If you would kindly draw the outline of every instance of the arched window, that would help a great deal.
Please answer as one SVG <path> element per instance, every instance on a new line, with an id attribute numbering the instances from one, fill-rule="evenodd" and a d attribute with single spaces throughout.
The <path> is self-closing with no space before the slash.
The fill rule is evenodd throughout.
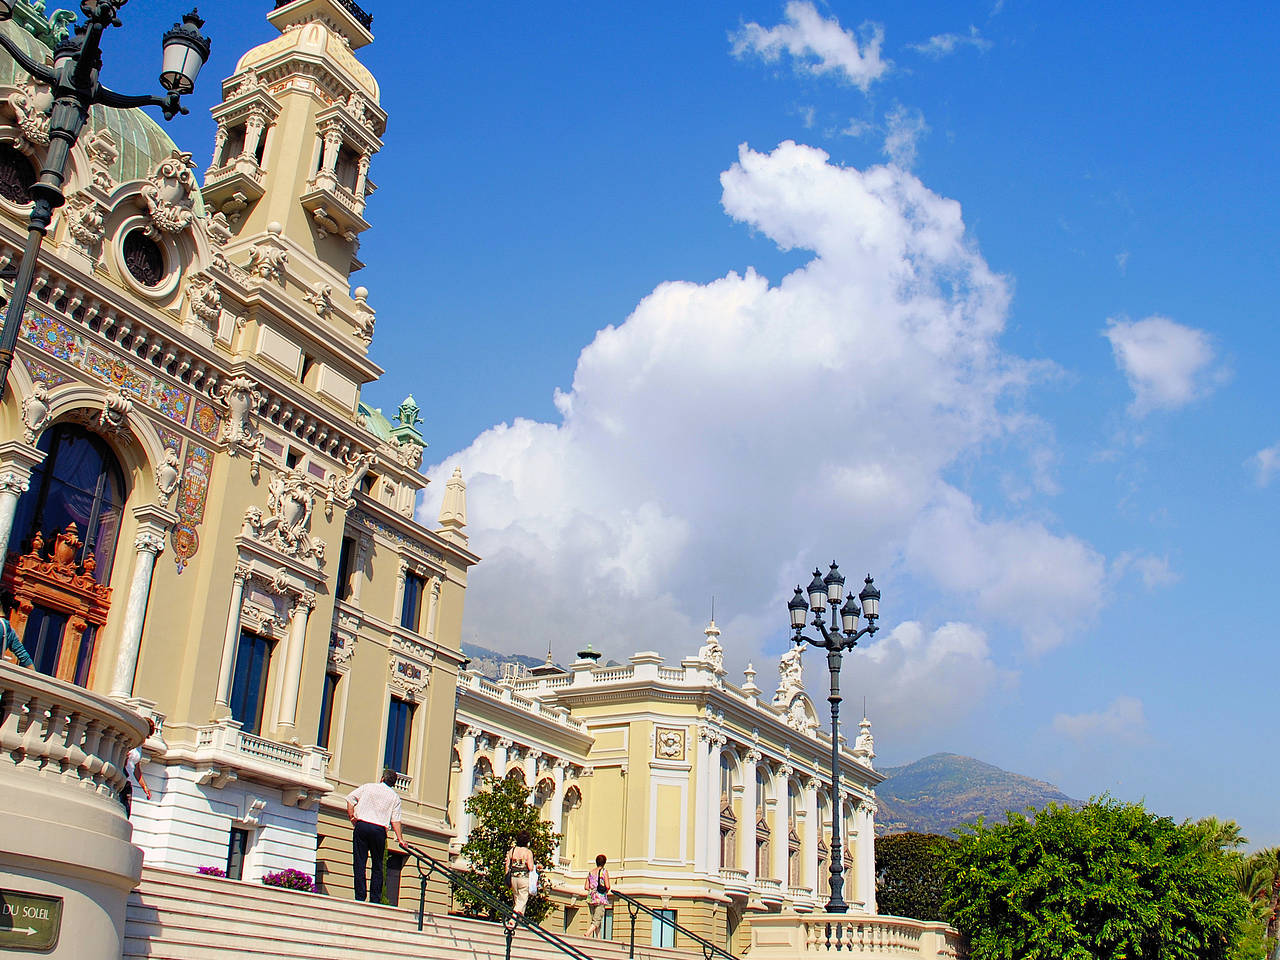
<path id="1" fill-rule="evenodd" d="M 28 489 L 17 504 L 11 542 L 18 549 L 5 560 L 3 579 L 18 601 L 12 622 L 41 672 L 87 686 L 93 682 L 97 631 L 105 623 L 110 603 L 109 583 L 119 533 L 126 492 L 123 472 L 107 444 L 98 436 L 78 426 L 61 424 L 43 432 L 37 445 L 47 456 L 33 472 Z"/>

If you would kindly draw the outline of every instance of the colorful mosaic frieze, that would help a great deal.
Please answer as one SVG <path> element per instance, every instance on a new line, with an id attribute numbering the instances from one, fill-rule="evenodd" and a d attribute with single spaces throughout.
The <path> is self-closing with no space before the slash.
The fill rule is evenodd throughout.
<path id="1" fill-rule="evenodd" d="M 174 449 L 179 455 L 181 454 L 182 440 L 181 435 L 157 423 L 152 423 L 153 427 L 160 438 L 163 447 Z"/>
<path id="2" fill-rule="evenodd" d="M 192 442 L 186 454 L 176 508 L 179 518 L 171 533 L 171 538 L 177 570 L 180 574 L 200 547 L 197 529 L 203 518 L 214 455 L 212 450 Z"/>
<path id="3" fill-rule="evenodd" d="M 70 378 L 56 371 L 35 359 L 23 356 L 21 359 L 32 381 L 43 381 L 50 389 L 65 383 L 70 382 Z"/>
<path id="4" fill-rule="evenodd" d="M 216 438 L 219 422 L 219 416 L 214 406 L 199 398 L 194 399 L 191 423 L 192 429 L 207 439 L 212 440 Z"/>
<path id="5" fill-rule="evenodd" d="M 420 555 L 434 559 L 439 562 L 443 562 L 445 556 L 438 550 L 434 549 L 418 539 L 409 537 L 378 519 L 367 514 L 361 513 L 356 518 L 360 524 L 370 531 L 381 535 L 394 542 L 406 547 Z"/>
<path id="6" fill-rule="evenodd" d="M 116 356 L 86 341 L 63 323 L 51 317 L 28 313 L 23 321 L 22 336 L 28 343 L 51 356 L 67 362 L 103 381 L 126 392 L 143 404 L 159 412 L 171 421 L 186 424 L 194 402 L 191 394 L 156 377 L 128 360 Z M 212 432 L 200 432 L 210 438 L 216 433 L 217 413 L 212 407 L 208 407 L 213 417 Z"/>

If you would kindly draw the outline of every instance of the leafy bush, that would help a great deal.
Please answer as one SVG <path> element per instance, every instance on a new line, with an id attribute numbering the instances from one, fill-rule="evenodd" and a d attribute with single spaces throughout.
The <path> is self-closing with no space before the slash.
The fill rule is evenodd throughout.
<path id="1" fill-rule="evenodd" d="M 211 866 L 202 866 L 198 868 L 197 873 L 201 875 L 222 878 L 226 878 L 226 871 L 222 867 L 209 865 Z"/>
<path id="2" fill-rule="evenodd" d="M 928 921 L 946 920 L 943 904 L 947 895 L 945 860 L 947 850 L 955 846 L 956 840 L 940 835 L 909 832 L 877 838 L 875 842 L 875 855 L 878 911 L 882 914 L 907 917 Z"/>
<path id="3" fill-rule="evenodd" d="M 314 882 L 311 876 L 299 870 L 291 868 L 282 871 L 264 875 L 261 882 L 265 885 L 286 888 L 306 892 L 314 892 Z"/>
<path id="4" fill-rule="evenodd" d="M 950 897 L 944 906 L 953 924 L 969 937 L 972 960 L 1089 960 L 1129 958 L 1160 960 L 1225 960 L 1232 955 L 1246 909 L 1229 864 L 1218 849 L 1205 842 L 1204 831 L 1147 813 L 1142 804 L 1122 803 L 1104 795 L 1077 809 L 1050 804 L 1030 818 L 1010 811 L 1007 823 L 967 828 L 946 858 Z"/>

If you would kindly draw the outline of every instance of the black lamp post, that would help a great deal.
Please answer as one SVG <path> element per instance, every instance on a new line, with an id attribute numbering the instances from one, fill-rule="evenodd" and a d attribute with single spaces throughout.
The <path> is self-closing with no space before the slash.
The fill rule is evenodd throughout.
<path id="1" fill-rule="evenodd" d="M 50 88 L 53 96 L 49 144 L 43 169 L 31 189 L 33 204 L 29 222 L 29 232 L 0 336 L 0 401 L 4 396 L 7 380 L 42 241 L 56 208 L 64 203 L 63 187 L 68 157 L 95 104 L 121 108 L 160 106 L 166 120 L 189 111 L 180 102 L 180 97 L 191 92 L 199 71 L 210 54 L 210 40 L 199 32 L 204 23 L 194 9 L 162 36 L 163 56 L 160 83 L 169 92 L 165 95 L 124 95 L 108 89 L 98 81 L 102 62 L 99 43 L 106 27 L 121 26 L 117 13 L 128 0 L 81 0 L 81 11 L 87 19 L 54 49 L 52 67 L 33 60 L 7 36 L 0 32 L 0 44 L 31 77 Z M 0 0 L 0 22 L 12 18 L 13 0 Z"/>
<path id="2" fill-rule="evenodd" d="M 830 854 L 830 895 L 825 909 L 830 913 L 846 913 L 849 907 L 843 898 L 844 873 L 840 805 L 840 787 L 841 783 L 839 709 L 840 702 L 839 677 L 844 651 L 853 649 L 861 637 L 877 632 L 879 592 L 869 574 L 859 595 L 861 610 L 852 595 L 844 599 L 845 579 L 833 561 L 825 578 L 817 568 L 808 589 L 808 601 L 798 585 L 788 606 L 796 645 L 807 642 L 826 651 L 830 675 L 831 753 L 832 839 Z M 820 632 L 821 640 L 803 635 L 809 610 L 813 613 L 812 625 Z M 867 626 L 858 629 L 859 615 L 865 615 Z M 830 626 L 824 619 L 829 605 L 831 616 Z"/>

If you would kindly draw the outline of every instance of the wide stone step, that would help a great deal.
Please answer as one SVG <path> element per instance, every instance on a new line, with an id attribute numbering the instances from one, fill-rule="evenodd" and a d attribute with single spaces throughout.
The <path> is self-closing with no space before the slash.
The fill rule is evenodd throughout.
<path id="1" fill-rule="evenodd" d="M 500 924 L 430 913 L 426 914 L 422 932 L 416 929 L 416 910 L 363 903 L 224 879 L 149 868 L 128 901 L 125 960 L 223 960 L 229 958 L 288 960 L 384 960 L 411 957 L 427 960 L 499 960 L 505 956 L 505 937 Z M 527 930 L 517 930 L 511 956 L 529 960 L 561 960 L 567 955 Z M 566 941 L 594 960 L 625 960 L 629 954 L 627 943 L 565 937 Z M 644 960 L 689 960 L 700 952 L 636 946 L 635 956 Z"/>

